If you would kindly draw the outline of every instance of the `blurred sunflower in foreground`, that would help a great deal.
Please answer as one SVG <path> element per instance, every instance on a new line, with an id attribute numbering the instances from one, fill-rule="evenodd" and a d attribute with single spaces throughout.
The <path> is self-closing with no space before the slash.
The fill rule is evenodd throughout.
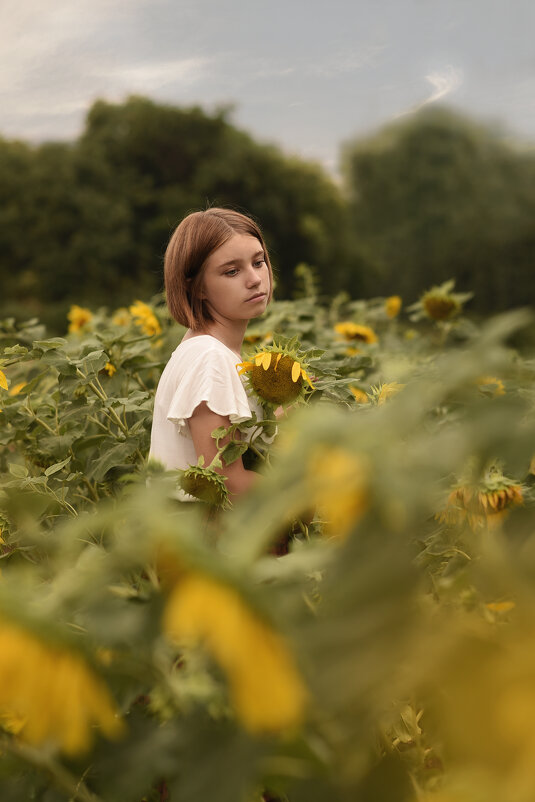
<path id="1" fill-rule="evenodd" d="M 164 613 L 163 628 L 169 638 L 178 643 L 195 643 L 203 645 L 225 673 L 228 682 L 231 701 L 238 717 L 246 729 L 254 733 L 275 733 L 299 726 L 304 715 L 307 694 L 289 648 L 283 638 L 247 604 L 238 591 L 220 580 L 198 573 L 191 573 L 178 581 L 171 592 Z"/>
<path id="2" fill-rule="evenodd" d="M 23 740 L 36 746 L 48 742 L 56 743 L 67 755 L 81 754 L 89 749 L 93 741 L 96 727 L 109 738 L 119 736 L 124 728 L 115 705 L 103 681 L 94 673 L 81 654 L 65 646 L 52 645 L 17 623 L 0 617 L 0 722 L 5 729 L 15 733 Z"/>

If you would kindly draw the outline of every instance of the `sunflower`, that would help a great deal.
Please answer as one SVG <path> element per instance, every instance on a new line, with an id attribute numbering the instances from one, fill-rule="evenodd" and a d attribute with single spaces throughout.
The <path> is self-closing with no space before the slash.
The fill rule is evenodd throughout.
<path id="1" fill-rule="evenodd" d="M 115 705 L 103 681 L 97 676 L 81 654 L 65 646 L 53 645 L 17 623 L 0 618 L 0 724 L 18 732 L 20 738 L 33 745 L 40 745 L 51 741 L 57 743 L 66 754 L 75 755 L 88 751 L 93 741 L 96 724 L 107 737 L 115 737 L 121 734 L 124 728 Z"/>
<path id="2" fill-rule="evenodd" d="M 299 352 L 289 344 L 284 348 L 274 344 L 272 348 L 265 347 L 262 351 L 254 355 L 252 361 L 245 361 L 237 365 L 240 374 L 248 373 L 249 382 L 252 389 L 261 401 L 274 405 L 281 405 L 290 403 L 303 395 L 307 388 L 305 382 L 314 390 L 314 386 L 305 368 L 305 364 L 299 356 Z"/>
<path id="3" fill-rule="evenodd" d="M 69 310 L 67 317 L 69 321 L 68 331 L 71 333 L 75 333 L 80 331 L 85 328 L 88 323 L 92 320 L 93 316 L 92 312 L 89 309 L 81 307 L 77 305 L 72 305 Z"/>
<path id="4" fill-rule="evenodd" d="M 459 524 L 467 521 L 473 531 L 496 528 L 502 521 L 512 507 L 522 504 L 524 500 L 522 485 L 504 476 L 497 466 L 493 465 L 488 469 L 480 482 L 461 482 L 450 492 L 445 509 L 436 516 L 439 520 L 448 524 Z"/>
<path id="5" fill-rule="evenodd" d="M 346 341 L 358 341 L 367 344 L 371 344 L 377 342 L 378 338 L 374 331 L 370 327 L 352 322 L 352 321 L 339 322 L 334 326 L 334 330 Z"/>
<path id="6" fill-rule="evenodd" d="M 454 284 L 454 280 L 449 280 L 440 285 L 432 287 L 423 294 L 418 302 L 408 309 L 416 313 L 415 319 L 422 316 L 437 322 L 449 320 L 458 315 L 462 310 L 463 304 L 472 297 L 473 293 L 453 293 Z"/>
<path id="7" fill-rule="evenodd" d="M 143 302 L 138 300 L 129 307 L 129 311 L 132 315 L 135 323 L 143 332 L 149 336 L 153 336 L 161 333 L 162 330 L 160 324 L 151 307 Z"/>
<path id="8" fill-rule="evenodd" d="M 395 295 L 388 297 L 385 301 L 385 311 L 388 318 L 392 319 L 396 317 L 399 313 L 401 309 L 402 304 L 402 300 L 400 296 Z"/>
<path id="9" fill-rule="evenodd" d="M 365 391 L 355 386 L 350 386 L 349 388 L 355 399 L 358 404 L 365 404 L 369 403 L 369 397 Z"/>
<path id="10" fill-rule="evenodd" d="M 224 507 L 228 502 L 228 491 L 223 476 L 210 468 L 205 468 L 200 465 L 192 466 L 182 472 L 179 481 L 179 485 L 184 492 L 211 506 L 218 507 Z"/>
<path id="11" fill-rule="evenodd" d="M 315 448 L 307 464 L 307 485 L 318 506 L 324 521 L 325 533 L 335 538 L 344 539 L 369 507 L 369 482 L 370 470 L 366 459 L 339 447 L 320 445 Z"/>
<path id="12" fill-rule="evenodd" d="M 485 395 L 489 395 L 493 397 L 504 395 L 506 391 L 503 382 L 498 378 L 491 376 L 481 376 L 476 380 L 479 390 Z"/>
<path id="13" fill-rule="evenodd" d="M 197 573 L 190 573 L 176 583 L 169 597 L 164 613 L 163 628 L 169 639 L 178 642 L 197 642 L 205 648 L 219 665 L 227 678 L 231 700 L 238 717 L 246 729 L 254 733 L 277 733 L 299 725 L 303 717 L 307 694 L 290 650 L 282 636 L 257 614 L 234 588 L 214 578 Z"/>

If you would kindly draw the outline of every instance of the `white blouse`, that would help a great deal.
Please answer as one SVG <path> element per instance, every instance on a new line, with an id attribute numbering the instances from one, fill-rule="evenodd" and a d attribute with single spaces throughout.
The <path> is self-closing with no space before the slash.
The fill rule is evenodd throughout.
<path id="1" fill-rule="evenodd" d="M 188 420 L 201 402 L 205 401 L 210 409 L 216 414 L 229 417 L 232 424 L 250 419 L 255 412 L 258 421 L 263 418 L 263 409 L 256 399 L 248 394 L 236 367 L 240 360 L 233 351 L 211 335 L 198 335 L 181 342 L 172 354 L 160 378 L 155 397 L 149 457 L 157 459 L 169 469 L 183 469 L 196 464 L 198 459 L 191 437 Z M 242 438 L 246 440 L 251 438 L 254 427 L 243 430 Z M 273 438 L 262 437 L 269 443 Z"/>

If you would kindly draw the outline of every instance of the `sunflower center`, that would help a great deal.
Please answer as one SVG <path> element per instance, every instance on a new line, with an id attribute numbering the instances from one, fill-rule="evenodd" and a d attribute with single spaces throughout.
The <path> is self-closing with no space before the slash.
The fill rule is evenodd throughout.
<path id="1" fill-rule="evenodd" d="M 267 370 L 260 364 L 253 367 L 250 374 L 252 387 L 264 399 L 274 404 L 280 404 L 294 400 L 300 393 L 303 380 L 300 372 L 295 382 L 292 377 L 292 370 L 296 360 L 285 354 L 277 361 L 278 354 L 271 354 L 270 363 Z"/>

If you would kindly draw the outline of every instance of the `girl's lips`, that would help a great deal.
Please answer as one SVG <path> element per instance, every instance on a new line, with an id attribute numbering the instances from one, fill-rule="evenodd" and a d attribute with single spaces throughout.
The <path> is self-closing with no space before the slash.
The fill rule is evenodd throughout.
<path id="1" fill-rule="evenodd" d="M 246 302 L 252 302 L 262 300 L 266 297 L 267 293 L 258 293 L 246 300 Z"/>

